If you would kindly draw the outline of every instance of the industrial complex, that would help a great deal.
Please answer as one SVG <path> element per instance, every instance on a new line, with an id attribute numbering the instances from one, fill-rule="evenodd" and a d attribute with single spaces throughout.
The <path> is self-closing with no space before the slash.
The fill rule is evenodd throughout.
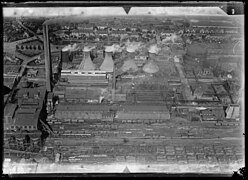
<path id="1" fill-rule="evenodd" d="M 83 16 L 79 19 L 73 16 L 69 22 L 63 19 L 43 17 L 39 18 L 26 17 L 18 18 L 4 16 L 3 20 L 4 34 L 3 83 L 4 87 L 4 113 L 3 118 L 4 128 L 4 158 L 16 161 L 23 159 L 28 162 L 64 164 L 109 164 L 113 163 L 132 164 L 213 164 L 220 167 L 237 163 L 241 167 L 244 162 L 242 139 L 243 127 L 243 103 L 244 51 L 243 24 L 227 15 L 197 16 L 186 15 L 182 16 L 125 15 L 123 16 Z"/>

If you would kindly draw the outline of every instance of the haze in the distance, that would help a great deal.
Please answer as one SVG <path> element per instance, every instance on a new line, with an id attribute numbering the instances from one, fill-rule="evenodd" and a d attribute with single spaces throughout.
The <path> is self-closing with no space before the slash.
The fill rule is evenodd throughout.
<path id="1" fill-rule="evenodd" d="M 13 17 L 28 16 L 64 16 L 77 15 L 92 16 L 121 15 L 127 15 L 122 7 L 45 7 L 41 7 L 15 8 L 10 8 L 3 8 L 3 16 L 6 17 L 15 16 Z M 130 10 L 128 15 L 227 15 L 218 7 L 132 7 Z"/>

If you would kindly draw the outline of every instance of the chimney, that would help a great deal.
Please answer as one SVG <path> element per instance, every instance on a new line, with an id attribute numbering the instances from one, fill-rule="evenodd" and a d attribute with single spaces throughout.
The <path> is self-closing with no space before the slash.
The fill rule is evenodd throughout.
<path id="1" fill-rule="evenodd" d="M 43 32 L 44 50 L 45 60 L 46 76 L 46 88 L 48 92 L 51 92 L 51 83 L 52 67 L 51 60 L 50 47 L 48 31 L 48 25 L 43 25 Z"/>

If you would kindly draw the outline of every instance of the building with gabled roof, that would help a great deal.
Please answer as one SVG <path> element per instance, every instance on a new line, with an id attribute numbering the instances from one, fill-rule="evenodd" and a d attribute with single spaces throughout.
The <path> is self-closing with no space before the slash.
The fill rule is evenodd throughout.
<path id="1" fill-rule="evenodd" d="M 159 120 L 166 120 L 170 119 L 170 113 L 166 106 L 165 105 L 151 104 L 145 104 L 141 103 L 143 104 L 131 104 L 121 105 L 119 106 L 116 114 L 116 118 L 119 120 L 124 119 L 130 119 L 135 120 L 133 119 L 148 120 L 154 119 Z"/>
<path id="2" fill-rule="evenodd" d="M 43 87 L 33 88 L 22 88 L 18 91 L 17 95 L 18 101 L 18 108 L 16 111 L 14 121 L 12 125 L 9 127 L 13 130 L 19 129 L 26 130 L 38 130 L 38 126 L 40 122 L 40 119 L 44 118 L 44 109 L 46 93 L 46 89 L 43 85 Z"/>
<path id="3" fill-rule="evenodd" d="M 41 109 L 39 108 L 35 108 L 36 107 L 32 108 L 19 108 L 16 112 L 16 116 L 15 121 L 13 125 L 13 128 L 16 129 L 21 128 L 19 129 L 30 130 L 37 130 L 38 128 L 39 119 L 41 111 Z"/>
<path id="4" fill-rule="evenodd" d="M 60 103 L 57 108 L 56 112 L 55 113 L 55 117 L 61 119 L 75 119 L 94 120 L 101 120 L 104 118 L 106 118 L 106 113 L 109 115 L 107 112 L 110 112 L 112 106 L 100 104 L 90 104 L 82 103 L 78 104 L 66 103 Z M 113 112 L 111 117 L 113 118 Z"/>
<path id="5" fill-rule="evenodd" d="M 98 102 L 99 100 L 99 94 L 100 94 L 98 90 L 94 89 L 88 89 L 90 88 L 82 89 L 80 88 L 66 87 L 65 96 L 66 100 L 69 101 L 75 101 L 73 100 L 83 102 L 94 101 Z"/>
<path id="6" fill-rule="evenodd" d="M 17 96 L 18 100 L 18 104 L 20 107 L 23 106 L 33 106 L 42 107 L 45 100 L 46 90 L 44 87 L 39 87 L 37 88 L 23 88 L 19 90 Z"/>

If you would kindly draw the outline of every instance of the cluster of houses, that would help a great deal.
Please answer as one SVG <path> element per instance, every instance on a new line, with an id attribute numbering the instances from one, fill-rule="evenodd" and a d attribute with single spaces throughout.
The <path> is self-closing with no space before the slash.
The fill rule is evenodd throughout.
<path id="1" fill-rule="evenodd" d="M 142 26 L 139 24 L 132 24 L 132 25 L 125 23 L 120 24 L 120 23 L 114 24 L 116 23 L 109 23 L 105 24 L 98 22 L 100 23 L 95 23 L 91 22 L 93 23 L 87 23 L 79 24 L 75 27 L 72 29 L 69 25 L 59 30 L 52 33 L 61 38 L 64 39 L 77 39 L 90 40 L 90 39 L 98 41 L 102 40 L 119 41 L 121 40 L 123 36 L 127 36 L 133 40 L 140 40 L 141 37 L 146 38 L 146 36 L 154 36 L 154 38 L 157 33 L 161 34 L 162 33 L 171 34 L 175 28 L 175 26 L 171 21 L 168 25 L 168 22 L 164 22 L 164 26 L 162 26 L 156 23 L 152 22 L 148 24 L 143 24 Z"/>

